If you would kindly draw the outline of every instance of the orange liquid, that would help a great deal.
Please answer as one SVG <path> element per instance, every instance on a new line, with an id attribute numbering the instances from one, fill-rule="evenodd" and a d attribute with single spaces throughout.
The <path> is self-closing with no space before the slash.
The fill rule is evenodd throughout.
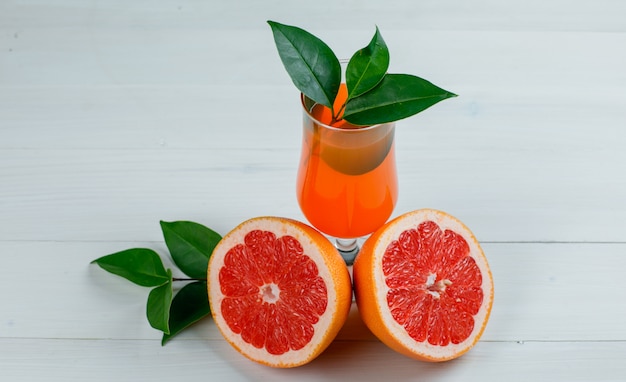
<path id="1" fill-rule="evenodd" d="M 396 169 L 393 125 L 359 128 L 343 122 L 340 129 L 334 129 L 321 126 L 314 122 L 307 123 L 305 115 L 302 153 L 297 182 L 297 193 L 300 206 L 308 221 L 319 230 L 334 237 L 345 238 L 354 238 L 370 234 L 386 222 L 390 216 L 396 203 L 398 191 Z M 316 120 L 326 124 L 330 124 L 330 110 L 317 104 L 310 113 Z M 345 97 L 345 87 L 337 98 Z"/>

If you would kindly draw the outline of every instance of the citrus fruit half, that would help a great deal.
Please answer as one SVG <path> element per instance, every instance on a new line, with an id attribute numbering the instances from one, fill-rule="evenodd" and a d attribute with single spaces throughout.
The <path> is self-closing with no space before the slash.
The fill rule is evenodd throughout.
<path id="1" fill-rule="evenodd" d="M 243 222 L 224 237 L 215 248 L 209 262 L 208 271 L 208 285 L 209 301 L 214 321 L 224 337 L 234 348 L 247 357 L 259 363 L 275 367 L 294 367 L 310 362 L 325 350 L 335 337 L 345 322 L 350 309 L 352 294 L 350 275 L 342 258 L 329 240 L 313 228 L 303 223 L 281 217 L 259 217 Z"/>
<path id="2" fill-rule="evenodd" d="M 458 357 L 474 346 L 481 336 L 489 317 L 493 300 L 493 280 L 486 258 L 478 242 L 468 228 L 457 219 L 441 211 L 425 209 L 407 213 L 387 223 L 367 239 L 354 263 L 353 274 L 356 299 L 359 312 L 365 324 L 380 340 L 394 350 L 413 358 L 430 361 L 444 361 Z"/>

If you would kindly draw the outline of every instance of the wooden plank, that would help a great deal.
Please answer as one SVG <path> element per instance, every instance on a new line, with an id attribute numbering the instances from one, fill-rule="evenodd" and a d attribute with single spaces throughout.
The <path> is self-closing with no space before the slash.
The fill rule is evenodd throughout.
<path id="1" fill-rule="evenodd" d="M 212 226 L 223 234 L 247 218 L 262 215 L 279 215 L 304 220 L 296 202 L 295 183 L 299 150 L 240 149 L 228 147 L 220 150 L 167 150 L 0 150 L 0 196 L 3 200 L 0 224 L 0 240 L 156 240 L 159 236 L 149 228 L 159 220 L 193 220 Z M 455 215 L 466 223 L 481 241 L 534 241 L 623 242 L 623 217 L 626 213 L 626 178 L 619 175 L 626 160 L 626 150 L 573 151 L 563 158 L 560 151 L 529 154 L 523 151 L 471 151 L 464 153 L 430 148 L 422 151 L 401 150 L 397 153 L 400 193 L 395 215 L 424 207 L 441 209 Z"/>
<path id="2" fill-rule="evenodd" d="M 125 40 L 124 35 L 100 43 L 101 59 L 91 50 L 89 36 L 47 59 L 45 69 L 41 64 L 41 50 L 76 33 L 66 29 L 54 33 L 35 31 L 21 51 L 5 57 L 5 69 L 13 74 L 0 81 L 1 148 L 223 148 L 223 140 L 234 139 L 229 133 L 235 128 L 238 147 L 293 148 L 299 144 L 300 112 L 297 94 L 280 63 L 270 38 L 262 39 L 258 30 L 229 36 L 233 51 L 225 60 L 213 60 L 207 51 L 199 48 L 195 37 L 190 41 L 192 30 L 165 45 L 162 41 L 169 31 L 148 31 L 147 40 L 153 42 L 131 57 L 120 49 L 132 50 L 139 42 Z M 442 148 L 445 143 L 477 151 L 497 146 L 503 150 L 528 152 L 556 150 L 568 155 L 583 150 L 614 150 L 626 141 L 622 127 L 626 122 L 624 76 L 616 76 L 626 64 L 626 51 L 613 47 L 626 45 L 626 34 L 509 32 L 406 32 L 390 32 L 389 40 L 397 45 L 393 70 L 418 74 L 457 93 L 460 97 L 442 103 L 422 114 L 399 123 L 404 134 L 403 145 L 409 149 Z M 177 57 L 178 61 L 156 66 L 154 55 L 169 50 L 166 57 Z M 243 60 L 248 46 L 254 47 L 253 60 Z M 173 70 L 189 62 L 201 62 L 197 67 Z M 352 32 L 345 39 L 351 41 L 360 38 Z M 190 45 L 183 48 L 187 55 L 177 52 L 185 42 Z M 524 70 L 511 71 L 512 62 Z M 580 92 L 579 81 L 585 82 L 585 92 Z M 422 64 L 424 56 L 431 58 Z"/>
<path id="3" fill-rule="evenodd" d="M 621 303 L 623 290 L 616 285 L 626 264 L 625 244 L 503 244 L 485 243 L 484 248 L 492 269 L 495 285 L 495 300 L 491 318 L 483 337 L 484 341 L 626 341 L 626 328 L 623 324 L 626 306 Z M 0 311 L 0 338 L 138 339 L 153 340 L 160 338 L 160 332 L 150 328 L 145 317 L 145 305 L 149 289 L 137 286 L 117 276 L 112 275 L 89 263 L 100 256 L 133 247 L 149 247 L 160 253 L 168 267 L 173 267 L 163 242 L 6 242 L 0 242 L 6 272 L 1 281 L 5 288 L 14 292 L 0 294 L 0 306 L 6 307 Z M 375 340 L 361 321 L 354 306 L 350 318 L 338 338 L 347 341 Z M 209 318 L 178 338 L 185 340 L 202 339 L 216 340 L 222 338 Z M 159 229 L 155 221 L 154 231 L 158 233 Z M 175 269 L 174 274 L 183 275 Z"/>
<path id="4" fill-rule="evenodd" d="M 430 30 L 549 30 L 564 31 L 581 30 L 606 31 L 624 31 L 625 27 L 620 12 L 624 10 L 623 2 L 613 0 L 581 1 L 553 0 L 548 2 L 540 0 L 504 3 L 496 0 L 486 0 L 470 3 L 460 0 L 442 2 L 419 2 L 399 0 L 384 4 L 374 0 L 362 0 L 357 7 L 350 3 L 327 2 L 295 4 L 289 1 L 276 1 L 269 6 L 255 2 L 245 2 L 218 4 L 198 3 L 190 0 L 174 4 L 165 1 L 152 4 L 141 3 L 130 5 L 122 0 L 114 0 L 95 4 L 66 0 L 50 4 L 43 2 L 21 6 L 12 3 L 2 4 L 1 25 L 12 27 L 23 25 L 51 28 L 86 28 L 96 25 L 114 29 L 128 27 L 136 23 L 154 28 L 230 30 L 258 28 L 268 17 L 297 25 L 316 24 L 311 27 L 333 31 L 349 28 L 368 28 L 377 23 L 387 28 Z"/>
<path id="5" fill-rule="evenodd" d="M 434 364 L 415 361 L 392 351 L 379 342 L 366 341 L 362 342 L 336 341 L 318 358 L 308 365 L 293 369 L 275 369 L 257 364 L 243 357 L 223 341 L 183 341 L 161 348 L 157 341 L 102 340 L 74 340 L 64 339 L 52 340 L 0 339 L 0 366 L 6 379 L 13 381 L 45 380 L 50 381 L 109 381 L 113 379 L 140 381 L 153 381 L 156 376 L 164 380 L 204 379 L 211 381 L 247 381 L 252 380 L 297 381 L 344 381 L 346 377 L 371 381 L 392 377 L 396 380 L 417 380 L 440 381 L 460 380 L 555 381 L 617 381 L 626 378 L 626 366 L 622 361 L 626 351 L 626 342 L 482 342 L 464 356 L 454 361 Z"/>

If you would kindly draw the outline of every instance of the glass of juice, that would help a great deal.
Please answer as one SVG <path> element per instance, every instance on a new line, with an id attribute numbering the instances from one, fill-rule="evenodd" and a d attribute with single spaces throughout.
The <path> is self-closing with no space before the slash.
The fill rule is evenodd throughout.
<path id="1" fill-rule="evenodd" d="M 354 126 L 343 120 L 333 121 L 329 108 L 317 104 L 304 95 L 301 95 L 303 109 L 303 129 L 302 148 L 297 180 L 297 196 L 300 207 L 308 221 L 320 231 L 335 238 L 337 248 L 348 265 L 352 263 L 359 249 L 357 239 L 372 233 L 386 222 L 392 213 L 397 200 L 398 190 L 394 143 L 395 122 L 369 126 Z M 342 105 L 347 95 L 346 86 L 342 84 L 335 105 Z"/>

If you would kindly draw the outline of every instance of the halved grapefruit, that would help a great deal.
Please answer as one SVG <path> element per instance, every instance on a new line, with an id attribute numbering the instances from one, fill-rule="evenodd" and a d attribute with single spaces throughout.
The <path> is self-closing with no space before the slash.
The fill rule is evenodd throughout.
<path id="1" fill-rule="evenodd" d="M 354 263 L 353 274 L 356 299 L 359 312 L 365 324 L 381 341 L 396 351 L 413 358 L 430 361 L 445 361 L 458 357 L 466 352 L 477 343 L 488 321 L 493 301 L 493 280 L 486 258 L 478 242 L 468 228 L 457 219 L 441 211 L 426 209 L 407 213 L 387 223 L 367 239 Z"/>
<path id="2" fill-rule="evenodd" d="M 310 362 L 325 350 L 335 337 L 347 319 L 351 303 L 352 289 L 348 270 L 342 258 L 329 240 L 310 226 L 290 219 L 275 217 L 258 217 L 244 222 L 227 234 L 214 249 L 208 268 L 208 284 L 209 300 L 214 321 L 224 337 L 234 348 L 247 357 L 259 363 L 275 367 L 294 367 Z"/>

